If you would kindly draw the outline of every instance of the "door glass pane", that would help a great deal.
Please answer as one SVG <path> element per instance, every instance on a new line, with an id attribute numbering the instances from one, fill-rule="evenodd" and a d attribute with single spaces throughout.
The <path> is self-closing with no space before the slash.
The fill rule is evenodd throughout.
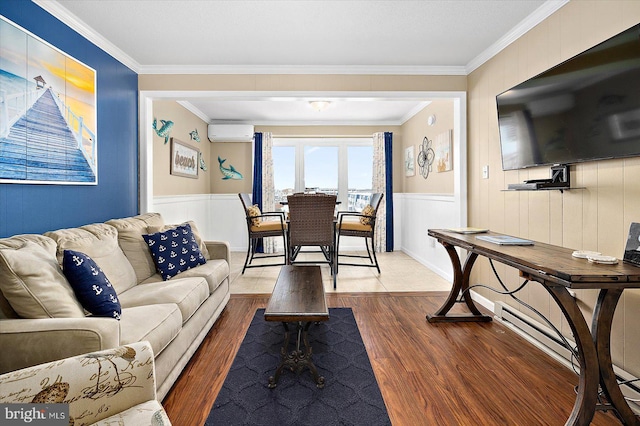
<path id="1" fill-rule="evenodd" d="M 372 188 L 373 150 L 373 146 L 348 146 L 348 199 L 347 210 L 360 212 L 369 202 L 371 196 Z"/>
<path id="2" fill-rule="evenodd" d="M 306 192 L 312 191 L 321 192 L 328 194 L 338 194 L 338 146 L 305 146 L 304 151 L 304 183 Z"/>
<path id="3" fill-rule="evenodd" d="M 272 152 L 273 162 L 274 183 L 276 210 L 280 210 L 282 206 L 279 202 L 286 201 L 287 196 L 295 192 L 295 167 L 296 163 L 295 156 L 295 146 L 273 146 Z"/>

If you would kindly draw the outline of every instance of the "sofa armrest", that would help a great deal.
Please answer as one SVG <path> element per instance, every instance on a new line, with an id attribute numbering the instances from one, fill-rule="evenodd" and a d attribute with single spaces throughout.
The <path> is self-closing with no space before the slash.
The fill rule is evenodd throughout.
<path id="1" fill-rule="evenodd" d="M 116 347 L 120 345 L 120 335 L 119 322 L 112 318 L 88 318 L 81 318 L 14 319 L 6 319 L 0 320 L 0 347 L 6 348 L 0 351 L 0 374 L 42 363 L 57 360 L 84 353 Z"/>
<path id="2" fill-rule="evenodd" d="M 222 259 L 227 261 L 227 263 L 230 263 L 230 247 L 227 241 L 205 241 L 206 246 L 208 251 L 209 251 L 210 259 Z"/>
<path id="3" fill-rule="evenodd" d="M 92 424 L 143 403 L 156 400 L 154 361 L 153 352 L 149 342 L 136 342 L 131 344 L 97 352 L 88 353 L 7 373 L 0 376 L 0 403 L 69 403 L 69 416 L 74 419 L 76 424 Z M 150 425 L 154 413 L 150 412 L 145 423 Z M 158 403 L 156 410 L 161 412 L 162 408 Z"/>

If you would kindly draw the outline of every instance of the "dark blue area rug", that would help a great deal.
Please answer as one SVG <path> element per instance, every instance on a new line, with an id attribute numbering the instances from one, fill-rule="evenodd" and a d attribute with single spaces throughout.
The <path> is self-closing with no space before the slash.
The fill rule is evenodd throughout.
<path id="1" fill-rule="evenodd" d="M 313 360 L 319 372 L 325 379 L 324 389 L 318 389 L 308 369 L 302 372 L 299 376 L 287 369 L 283 370 L 276 388 L 268 389 L 268 377 L 274 374 L 280 360 L 280 350 L 284 340 L 284 330 L 281 323 L 264 321 L 264 309 L 257 310 L 255 315 L 206 422 L 206 425 L 274 425 L 324 425 L 391 425 L 390 421 L 364 345 L 352 312 L 350 308 L 331 308 L 329 321 L 311 325 L 309 332 L 309 342 L 313 350 Z M 292 341 L 296 340 L 292 332 Z"/>

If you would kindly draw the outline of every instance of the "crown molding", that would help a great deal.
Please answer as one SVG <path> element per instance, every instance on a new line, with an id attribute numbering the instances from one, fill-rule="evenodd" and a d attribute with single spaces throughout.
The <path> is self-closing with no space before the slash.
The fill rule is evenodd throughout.
<path id="1" fill-rule="evenodd" d="M 289 74 L 294 75 L 325 75 L 329 74 L 350 75 L 466 75 L 466 68 L 462 66 L 394 66 L 371 65 L 264 65 L 148 65 L 140 67 L 140 74 L 248 74 L 265 75 L 274 74 L 285 75 Z"/>
<path id="2" fill-rule="evenodd" d="M 199 109 L 192 104 L 191 102 L 187 101 L 176 101 L 176 102 L 195 115 L 202 120 L 207 123 L 209 123 L 213 120 L 211 118 Z"/>
<path id="3" fill-rule="evenodd" d="M 465 75 L 468 75 L 500 52 L 527 32 L 543 21 L 562 7 L 567 4 L 570 0 L 548 0 L 538 8 L 487 49 L 468 63 L 465 68 Z"/>
<path id="4" fill-rule="evenodd" d="M 48 0 L 31 0 L 37 5 L 74 30 L 111 56 L 138 74 L 141 67 L 141 65 L 108 40 L 94 30 L 67 9 L 65 8 L 56 1 Z"/>
<path id="5" fill-rule="evenodd" d="M 267 120 L 265 121 L 251 121 L 251 124 L 258 126 L 312 126 L 399 126 L 403 124 L 399 121 L 392 120 L 386 121 L 333 121 L 329 120 L 325 121 L 316 121 L 312 120 L 304 121 L 289 121 Z"/>
<path id="6" fill-rule="evenodd" d="M 290 75 L 324 75 L 328 74 L 347 75 L 468 75 L 500 52 L 528 31 L 543 21 L 571 0 L 548 0 L 486 50 L 463 66 L 379 65 L 238 65 L 141 65 L 136 61 L 73 14 L 67 9 L 54 0 L 30 0 L 64 23 L 111 56 L 138 74 L 244 74 L 267 75 L 271 74 Z"/>

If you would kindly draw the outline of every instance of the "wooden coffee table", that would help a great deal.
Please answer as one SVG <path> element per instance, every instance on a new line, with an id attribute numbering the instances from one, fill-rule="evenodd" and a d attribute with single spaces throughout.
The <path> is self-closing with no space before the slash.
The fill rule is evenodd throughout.
<path id="1" fill-rule="evenodd" d="M 283 368 L 287 368 L 299 375 L 306 367 L 310 370 L 318 388 L 324 388 L 324 377 L 320 376 L 312 360 L 312 349 L 308 343 L 307 334 L 311 323 L 329 320 L 329 314 L 326 302 L 320 267 L 316 266 L 295 266 L 287 265 L 282 267 L 266 309 L 264 316 L 266 321 L 277 321 L 282 322 L 285 332 L 284 343 L 281 349 L 281 361 L 274 375 L 269 378 L 269 388 L 275 388 Z M 295 323 L 297 337 L 294 351 L 289 351 L 291 333 L 289 323 Z"/>

